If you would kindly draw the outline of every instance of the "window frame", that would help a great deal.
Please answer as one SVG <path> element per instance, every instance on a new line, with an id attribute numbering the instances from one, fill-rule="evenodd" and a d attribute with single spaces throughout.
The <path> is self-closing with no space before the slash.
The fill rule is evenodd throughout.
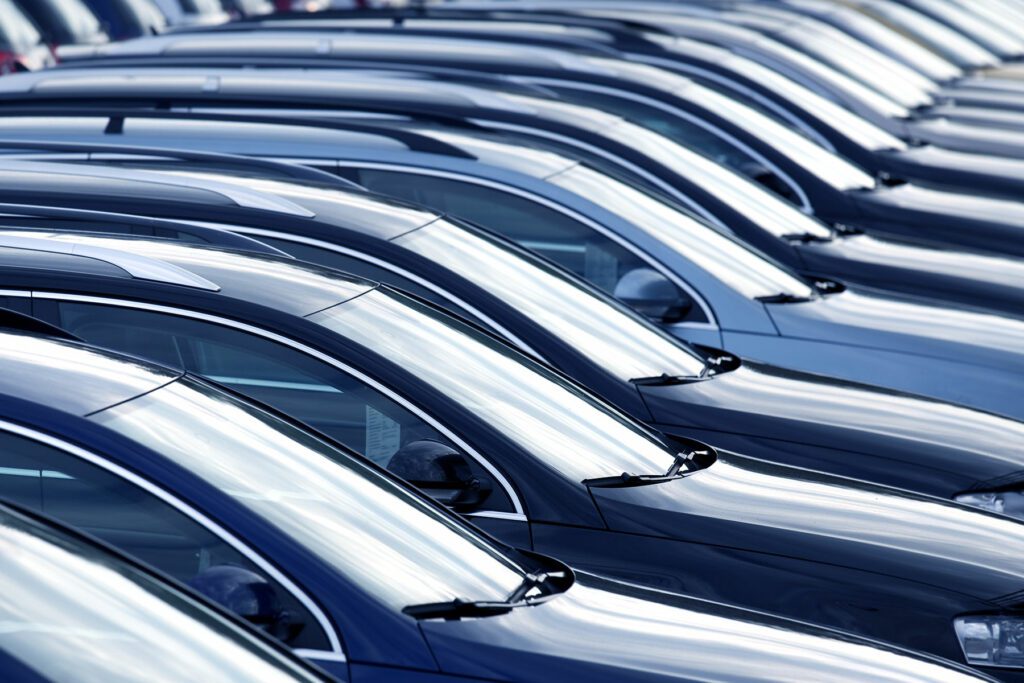
<path id="1" fill-rule="evenodd" d="M 464 513 L 463 516 L 496 519 L 521 522 L 529 522 L 521 498 L 504 474 L 488 460 L 483 457 L 462 438 L 438 420 L 409 400 L 389 387 L 351 366 L 339 360 L 297 341 L 252 325 L 221 316 L 176 307 L 108 297 L 33 290 L 31 294 L 32 298 L 41 300 L 78 302 L 133 309 L 178 316 L 219 325 L 254 335 L 290 348 L 335 368 L 366 384 L 431 426 L 457 446 L 464 455 L 471 458 L 492 476 L 503 489 L 512 504 L 513 512 L 490 511 L 486 510 Z M 0 295 L 9 294 L 4 290 L 0 290 Z"/>
<path id="2" fill-rule="evenodd" d="M 336 628 L 320 605 L 272 563 L 212 519 L 153 482 L 94 452 L 47 433 L 0 418 L 0 433 L 14 435 L 57 450 L 99 468 L 156 498 L 198 525 L 245 557 L 291 594 L 296 601 L 308 610 L 323 632 L 331 646 L 330 650 L 299 648 L 291 649 L 296 655 L 309 659 L 338 662 L 346 662 L 347 658 Z"/>
<path id="3" fill-rule="evenodd" d="M 446 179 L 483 187 L 508 194 L 538 204 L 586 227 L 615 243 L 635 256 L 649 267 L 662 275 L 687 294 L 701 310 L 708 322 L 693 321 L 673 323 L 664 327 L 681 327 L 719 331 L 719 325 L 711 307 L 702 295 L 670 269 L 628 240 L 594 220 L 564 205 L 532 192 L 503 183 L 463 173 L 388 162 L 368 162 L 349 160 L 335 160 L 338 168 L 366 169 L 398 172 Z M 237 230 L 244 234 L 259 234 L 264 231 L 244 229 Z M 457 301 L 438 287 L 437 293 Z M 374 263 L 392 270 L 387 264 Z"/>

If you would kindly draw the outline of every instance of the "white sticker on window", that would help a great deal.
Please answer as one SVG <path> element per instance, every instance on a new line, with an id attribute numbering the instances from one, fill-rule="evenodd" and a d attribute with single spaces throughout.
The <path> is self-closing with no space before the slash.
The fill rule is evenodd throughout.
<path id="1" fill-rule="evenodd" d="M 618 280 L 618 259 L 609 251 L 596 244 L 587 243 L 585 253 L 584 278 L 606 292 L 613 292 Z"/>
<path id="2" fill-rule="evenodd" d="M 397 421 L 393 420 L 371 406 L 366 405 L 366 443 L 364 455 L 379 465 L 386 466 L 391 457 L 398 449 L 401 443 L 401 426 Z"/>

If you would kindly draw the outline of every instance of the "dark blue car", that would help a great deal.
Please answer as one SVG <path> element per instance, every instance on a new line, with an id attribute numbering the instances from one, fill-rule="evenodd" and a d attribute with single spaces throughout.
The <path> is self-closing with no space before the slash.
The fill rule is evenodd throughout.
<path id="1" fill-rule="evenodd" d="M 310 667 L 280 645 L 163 575 L 97 541 L 8 502 L 0 502 L 0 573 L 11 588 L 0 605 L 0 618 L 4 626 L 0 641 L 0 672 L 8 683 L 70 683 L 80 681 L 139 681 L 175 683 L 182 681 L 256 681 L 303 682 L 326 681 L 328 677 Z M 32 487 L 51 488 L 59 473 L 42 470 L 42 462 L 0 473 L 1 488 L 38 510 L 43 507 L 26 494 Z M 4 448 L 41 453 L 53 448 L 54 434 L 41 432 L 26 436 L 26 422 L 11 423 L 6 409 L 0 419 L 0 440 Z M 231 567 L 235 583 L 222 583 L 236 598 L 260 597 L 267 584 Z M 54 412 L 50 404 L 39 404 L 40 415 Z M 51 343 L 37 338 L 40 347 Z M 69 421 L 81 419 L 69 414 Z"/>
<path id="2" fill-rule="evenodd" d="M 935 498 L 745 457 L 684 438 L 665 439 L 612 408 L 579 385 L 473 327 L 394 290 L 316 266 L 264 253 L 242 252 L 149 239 L 66 234 L 49 238 L 4 236 L 3 304 L 20 307 L 98 344 L 136 352 L 203 375 L 273 404 L 417 485 L 512 545 L 555 555 L 584 570 L 835 626 L 966 662 L 963 636 L 1024 624 L 1015 597 L 1024 581 L 1018 558 L 1024 550 L 1024 523 Z M 973 664 L 1011 664 L 1011 651 L 993 642 L 991 660 Z M 179 437 L 191 458 L 204 459 L 207 450 Z M 1002 676 L 1010 681 L 1021 673 L 1008 669 Z M 272 499 L 291 500 L 287 491 Z"/>
<path id="3" fill-rule="evenodd" d="M 550 558 L 500 545 L 369 463 L 278 414 L 193 377 L 70 342 L 21 333 L 0 333 L 0 495 L 96 536 L 228 605 L 341 679 L 355 682 L 542 681 L 581 678 L 594 681 L 877 680 L 981 680 L 951 663 L 805 625 L 579 573 Z M 32 662 L 28 629 L 5 629 L 0 648 L 43 668 L 43 680 L 82 680 L 88 671 L 105 681 L 98 652 L 114 654 L 115 676 L 131 680 L 213 680 L 215 663 L 226 680 L 304 680 L 313 676 L 261 641 L 240 633 L 232 639 L 190 620 L 167 627 L 156 644 L 132 643 L 132 652 L 117 656 L 125 638 L 139 640 L 160 625 L 148 618 L 89 647 L 83 662 L 65 650 Z M 91 548 L 49 549 L 48 561 L 63 560 L 78 572 L 46 566 L 47 592 L 25 592 L 40 582 L 40 543 L 22 534 L 0 561 L 24 560 L 5 573 L 19 589 L 4 599 L 4 607 L 21 604 L 11 618 L 57 621 L 59 626 L 78 626 L 65 601 L 53 606 L 58 591 L 73 589 L 84 610 L 116 599 L 125 609 L 157 602 L 133 569 L 87 568 Z M 0 545 L 20 520 L 0 519 Z M 175 588 L 164 588 L 163 601 L 188 601 Z M 6 680 L 35 680 L 5 666 Z M 82 648 L 93 626 L 68 646 Z M 977 619 L 966 616 L 961 627 L 974 630 Z M 162 652 L 180 643 L 187 651 Z"/>

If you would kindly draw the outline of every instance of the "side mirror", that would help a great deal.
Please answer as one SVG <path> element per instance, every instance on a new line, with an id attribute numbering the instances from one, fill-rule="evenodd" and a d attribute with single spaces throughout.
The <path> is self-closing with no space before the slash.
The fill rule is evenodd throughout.
<path id="1" fill-rule="evenodd" d="M 388 465 L 388 470 L 419 488 L 439 502 L 458 512 L 469 512 L 479 507 L 490 495 L 494 486 L 488 478 L 474 473 L 464 455 L 446 444 L 430 439 L 412 441 L 400 448 L 392 457 Z"/>
<path id="2" fill-rule="evenodd" d="M 614 296 L 649 318 L 660 322 L 669 323 L 681 321 L 693 307 L 693 300 L 660 272 L 650 268 L 637 268 L 628 272 L 619 279 L 614 291 Z"/>
<path id="3" fill-rule="evenodd" d="M 260 574 L 235 565 L 224 564 L 208 567 L 188 582 L 190 586 L 208 598 L 285 643 L 292 641 L 302 631 L 303 623 L 293 623 L 290 613 L 283 608 L 274 586 Z"/>

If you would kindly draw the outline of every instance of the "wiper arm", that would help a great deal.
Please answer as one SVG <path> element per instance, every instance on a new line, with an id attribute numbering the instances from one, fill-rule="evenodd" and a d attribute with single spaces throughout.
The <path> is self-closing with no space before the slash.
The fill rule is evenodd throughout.
<path id="1" fill-rule="evenodd" d="M 656 475 L 642 475 L 623 473 L 621 475 L 588 479 L 581 481 L 585 486 L 599 488 L 628 488 L 662 483 L 680 479 L 700 469 L 700 465 L 696 461 L 697 456 L 711 456 L 711 450 L 694 450 L 686 452 L 677 453 L 672 464 L 664 474 Z"/>
<path id="2" fill-rule="evenodd" d="M 755 297 L 755 299 L 763 303 L 778 304 L 800 303 L 812 301 L 812 297 L 791 294 L 783 292 L 778 294 Z"/>
<path id="3" fill-rule="evenodd" d="M 531 590 L 542 586 L 552 579 L 564 579 L 567 575 L 566 571 L 526 573 L 523 582 L 503 601 L 468 601 L 456 598 L 453 601 L 406 606 L 402 612 L 419 620 L 432 619 L 459 620 L 463 618 L 486 617 L 507 614 L 516 608 L 535 604 L 542 596 L 528 596 Z"/>
<path id="4" fill-rule="evenodd" d="M 699 376 L 677 376 L 665 373 L 656 376 L 630 379 L 630 382 L 639 386 L 672 386 L 697 382 L 705 378 L 703 375 Z"/>

